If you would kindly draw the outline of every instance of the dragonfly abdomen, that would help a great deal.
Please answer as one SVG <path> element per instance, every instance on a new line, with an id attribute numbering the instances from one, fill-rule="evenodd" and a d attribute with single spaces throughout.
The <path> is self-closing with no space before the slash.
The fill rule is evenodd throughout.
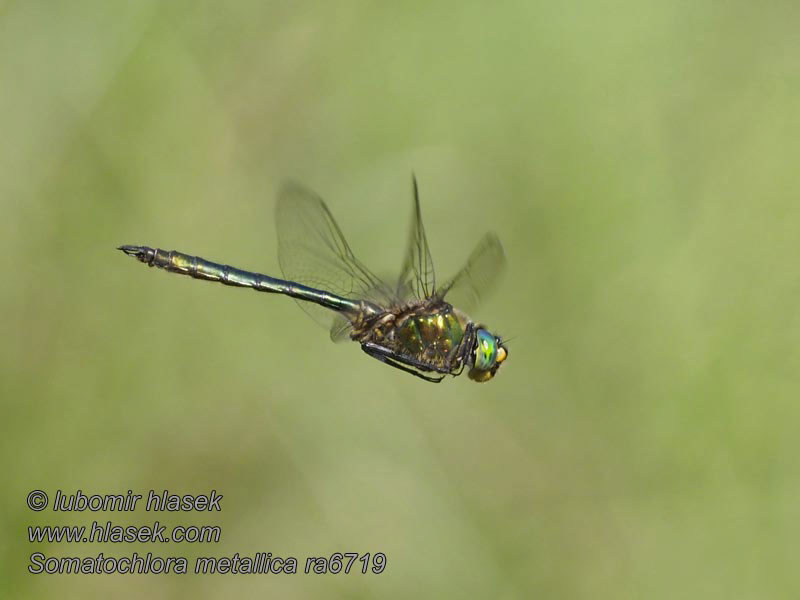
<path id="1" fill-rule="evenodd" d="M 171 251 L 143 246 L 126 245 L 118 247 L 120 250 L 149 266 L 207 281 L 215 281 L 229 286 L 248 287 L 260 292 L 278 293 L 314 303 L 338 312 L 355 312 L 363 309 L 360 303 L 325 291 L 313 288 L 294 282 L 278 279 L 259 273 L 247 271 L 176 251 Z"/>

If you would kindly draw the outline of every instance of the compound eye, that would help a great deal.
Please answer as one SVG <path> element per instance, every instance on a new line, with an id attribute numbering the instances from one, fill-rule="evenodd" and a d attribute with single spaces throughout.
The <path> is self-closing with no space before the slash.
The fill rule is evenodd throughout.
<path id="1" fill-rule="evenodd" d="M 497 345 L 495 337 L 487 331 L 483 329 L 478 329 L 476 333 L 476 339 L 477 343 L 475 351 L 475 355 L 474 368 L 483 371 L 488 371 L 495 366 L 497 357 Z"/>

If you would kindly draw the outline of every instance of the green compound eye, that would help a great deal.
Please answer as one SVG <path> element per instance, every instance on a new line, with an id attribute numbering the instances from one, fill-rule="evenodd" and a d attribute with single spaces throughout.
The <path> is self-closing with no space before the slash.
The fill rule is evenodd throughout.
<path id="1" fill-rule="evenodd" d="M 486 371 L 491 369 L 495 366 L 497 355 L 497 347 L 495 337 L 487 331 L 483 329 L 478 329 L 476 333 L 477 345 L 475 351 L 475 359 L 474 366 L 476 369 Z"/>

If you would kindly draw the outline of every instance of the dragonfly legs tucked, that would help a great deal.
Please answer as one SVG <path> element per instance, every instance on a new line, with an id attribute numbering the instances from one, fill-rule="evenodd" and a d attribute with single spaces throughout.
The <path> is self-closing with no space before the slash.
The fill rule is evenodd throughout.
<path id="1" fill-rule="evenodd" d="M 431 377 L 418 372 L 416 369 L 427 371 L 434 371 L 435 369 L 426 364 L 409 357 L 397 354 L 396 352 L 372 342 L 365 342 L 361 344 L 362 350 L 370 356 L 386 364 L 416 376 L 426 381 L 438 383 L 444 379 L 444 375 L 437 377 Z"/>

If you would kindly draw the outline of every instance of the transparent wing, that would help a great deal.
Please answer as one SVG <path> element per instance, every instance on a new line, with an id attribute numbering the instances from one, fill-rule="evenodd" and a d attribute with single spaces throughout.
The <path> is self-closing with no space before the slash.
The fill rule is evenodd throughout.
<path id="1" fill-rule="evenodd" d="M 279 194 L 276 207 L 276 220 L 278 236 L 278 259 L 284 278 L 348 298 L 368 299 L 384 306 L 390 301 L 387 285 L 356 259 L 336 222 L 322 199 L 313 192 L 294 182 L 289 182 L 283 186 Z M 299 306 L 315 320 L 331 331 L 331 337 L 336 341 L 347 337 L 349 322 L 339 314 L 309 302 L 298 301 Z"/>
<path id="2" fill-rule="evenodd" d="M 418 299 L 430 297 L 435 293 L 435 273 L 432 259 L 422 221 L 417 182 L 413 176 L 414 206 L 410 236 L 406 255 L 397 284 L 397 296 L 402 297 L 414 296 Z"/>
<path id="3" fill-rule="evenodd" d="M 498 237 L 492 233 L 487 233 L 479 242 L 473 251 L 464 267 L 446 284 L 436 293 L 442 298 L 446 298 L 448 303 L 467 313 L 475 309 L 483 298 L 493 291 L 505 267 L 506 262 L 504 250 Z"/>

